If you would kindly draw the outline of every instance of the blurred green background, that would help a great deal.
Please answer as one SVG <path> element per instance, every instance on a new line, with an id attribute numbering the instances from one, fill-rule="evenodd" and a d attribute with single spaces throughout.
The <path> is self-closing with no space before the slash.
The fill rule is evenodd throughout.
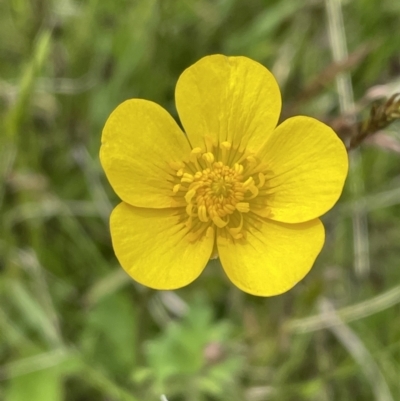
<path id="1" fill-rule="evenodd" d="M 332 61 L 335 46 L 329 35 L 330 24 L 338 28 L 330 36 L 337 39 L 343 27 L 350 57 L 342 72 L 351 78 L 359 119 L 366 115 L 370 101 L 400 91 L 400 1 L 332 0 L 343 13 L 343 22 L 320 0 L 0 0 L 0 399 L 7 401 L 158 401 L 163 393 L 172 401 L 264 400 L 289 401 L 397 401 L 400 397 L 400 124 L 394 124 L 353 154 L 353 168 L 343 195 L 337 206 L 324 219 L 327 230 L 327 242 L 311 273 L 287 295 L 264 299 L 244 294 L 229 283 L 217 261 L 212 262 L 198 280 L 186 288 L 172 292 L 155 292 L 132 282 L 120 268 L 111 247 L 108 225 L 109 212 L 119 202 L 106 180 L 98 161 L 101 130 L 106 119 L 115 106 L 127 98 L 142 97 L 163 105 L 176 117 L 173 94 L 175 82 L 183 70 L 206 54 L 246 55 L 262 63 L 274 72 L 282 89 L 285 115 L 305 114 L 328 120 L 341 116 L 335 80 L 340 69 Z"/>

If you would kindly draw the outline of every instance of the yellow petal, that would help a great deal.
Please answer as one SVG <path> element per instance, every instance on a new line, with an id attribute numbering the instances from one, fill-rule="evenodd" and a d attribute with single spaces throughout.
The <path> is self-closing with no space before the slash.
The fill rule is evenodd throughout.
<path id="1" fill-rule="evenodd" d="M 264 296 L 272 296 L 286 292 L 299 282 L 310 270 L 324 243 L 324 229 L 322 223 L 318 219 L 298 224 L 286 224 L 265 219 L 263 222 L 259 221 L 250 226 L 245 240 L 230 241 L 223 238 L 217 238 L 218 253 L 225 272 L 233 283 L 242 290 L 253 295 Z"/>
<path id="2" fill-rule="evenodd" d="M 269 166 L 271 171 L 268 180 L 268 194 L 267 202 L 270 213 L 268 217 L 274 220 L 291 223 L 298 223 L 313 219 L 320 216 L 329 210 L 336 202 L 341 194 L 348 170 L 348 157 L 347 152 L 342 142 L 330 127 L 312 118 L 301 116 L 288 119 L 278 126 L 270 138 L 257 155 Z"/>
<path id="3" fill-rule="evenodd" d="M 179 209 L 155 209 L 137 208 L 122 202 L 112 212 L 110 221 L 112 241 L 115 253 L 124 270 L 135 280 L 144 285 L 156 289 L 175 289 L 185 286 L 197 278 L 203 270 L 211 256 L 214 242 L 214 234 L 210 232 L 198 241 L 190 243 L 187 239 L 185 225 L 179 222 L 179 213 L 184 212 Z"/>
<path id="4" fill-rule="evenodd" d="M 250 148 L 256 150 L 267 138 L 277 124 L 281 108 L 281 97 L 279 88 L 273 75 L 262 65 L 245 57 L 228 57 L 221 55 L 212 55 L 201 59 L 183 72 L 178 81 L 175 94 L 177 110 L 186 132 L 193 147 L 204 147 L 204 135 L 209 136 L 220 143 L 227 141 L 235 145 L 246 142 Z"/>
<path id="5" fill-rule="evenodd" d="M 101 162 L 111 186 L 122 200 L 134 206 L 161 208 L 173 206 L 171 195 L 173 186 L 169 180 L 169 162 L 179 162 L 190 153 L 191 148 L 185 136 L 168 112 L 158 105 L 152 102 L 140 99 L 131 99 L 119 105 L 113 112 L 108 119 L 103 130 L 100 157 Z"/>

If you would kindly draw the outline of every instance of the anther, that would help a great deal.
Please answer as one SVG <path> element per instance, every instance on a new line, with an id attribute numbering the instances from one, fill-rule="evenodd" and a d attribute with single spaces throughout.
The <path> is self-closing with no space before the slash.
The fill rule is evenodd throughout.
<path id="1" fill-rule="evenodd" d="M 193 208 L 193 204 L 191 203 L 189 203 L 186 207 L 185 209 L 187 214 L 189 215 L 187 216 L 193 216 L 192 212 Z"/>
<path id="2" fill-rule="evenodd" d="M 198 158 L 202 157 L 201 156 L 202 151 L 201 148 L 197 147 L 195 148 L 193 148 L 189 157 L 190 162 L 193 163 L 196 169 L 197 170 L 201 170 L 201 166 L 199 165 Z"/>
<path id="3" fill-rule="evenodd" d="M 221 149 L 230 150 L 232 146 L 230 142 L 225 141 L 220 144 Z"/>
<path id="4" fill-rule="evenodd" d="M 214 156 L 211 152 L 207 152 L 202 155 L 202 159 L 206 161 L 209 165 L 210 167 L 214 161 Z"/>
<path id="5" fill-rule="evenodd" d="M 182 162 L 170 162 L 169 164 L 171 168 L 178 171 L 179 170 L 184 168 L 184 163 Z"/>
<path id="6" fill-rule="evenodd" d="M 189 203 L 190 203 L 193 197 L 195 196 L 196 192 L 196 188 L 193 188 L 191 189 L 186 193 L 185 198 L 186 202 Z"/>
<path id="7" fill-rule="evenodd" d="M 209 220 L 208 216 L 207 215 L 207 211 L 205 206 L 204 205 L 200 205 L 198 209 L 198 216 L 200 221 L 204 222 L 208 222 Z"/>
<path id="8" fill-rule="evenodd" d="M 258 161 L 257 160 L 254 156 L 250 155 L 251 156 L 247 156 L 246 159 L 250 164 L 254 164 Z"/>
<path id="9" fill-rule="evenodd" d="M 240 202 L 236 204 L 236 210 L 237 210 L 242 213 L 247 213 L 251 210 L 250 209 L 249 203 L 245 202 Z"/>
<path id="10" fill-rule="evenodd" d="M 248 200 L 255 198 L 258 195 L 259 191 L 259 190 L 255 185 L 251 185 L 246 189 L 252 193 L 252 196 L 248 198 L 245 199 Z"/>
<path id="11" fill-rule="evenodd" d="M 181 181 L 182 182 L 191 183 L 195 180 L 194 179 L 193 175 L 192 175 L 188 173 L 184 173 L 182 178 Z"/>
<path id="12" fill-rule="evenodd" d="M 239 201 L 244 199 L 244 193 L 242 192 L 238 192 L 240 191 L 234 193 L 235 199 L 239 200 Z"/>
<path id="13" fill-rule="evenodd" d="M 202 153 L 202 149 L 200 147 L 196 147 L 191 150 L 191 155 L 189 156 L 193 157 L 197 157 L 196 158 L 200 157 L 201 153 Z"/>
<path id="14" fill-rule="evenodd" d="M 222 228 L 226 226 L 228 224 L 229 220 L 227 221 L 225 221 L 217 215 L 216 215 L 212 217 L 212 220 L 217 227 Z"/>
<path id="15" fill-rule="evenodd" d="M 222 155 L 221 156 L 222 162 L 224 165 L 227 164 L 229 153 L 229 152 L 231 148 L 231 143 L 225 141 L 221 143 L 220 142 L 220 147 L 222 151 Z"/>
<path id="16" fill-rule="evenodd" d="M 234 167 L 235 172 L 239 173 L 237 174 L 242 174 L 244 169 L 243 165 L 236 163 L 235 162 Z"/>
<path id="17" fill-rule="evenodd" d="M 243 227 L 243 216 L 244 215 L 240 214 L 240 221 L 239 226 L 230 228 L 229 227 L 229 231 L 234 238 L 235 238 L 235 235 L 239 234 Z"/>
<path id="18" fill-rule="evenodd" d="M 257 185 L 258 188 L 262 188 L 264 186 L 266 179 L 265 181 L 265 176 L 264 174 L 260 172 L 258 175 L 259 181 L 259 183 Z"/>
<path id="19" fill-rule="evenodd" d="M 254 179 L 251 177 L 250 177 L 243 183 L 243 187 L 246 189 L 247 189 L 254 184 Z"/>
<path id="20" fill-rule="evenodd" d="M 228 213 L 232 213 L 236 210 L 235 206 L 234 206 L 231 204 L 227 204 L 223 206 L 223 210 L 227 212 Z"/>
<path id="21" fill-rule="evenodd" d="M 210 136 L 209 135 L 205 135 L 204 139 L 206 147 L 207 152 L 212 152 L 216 146 L 214 139 Z"/>

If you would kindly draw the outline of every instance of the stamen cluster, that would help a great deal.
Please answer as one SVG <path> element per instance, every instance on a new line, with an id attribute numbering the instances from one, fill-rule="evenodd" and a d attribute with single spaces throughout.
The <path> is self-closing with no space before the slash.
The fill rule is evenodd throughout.
<path id="1" fill-rule="evenodd" d="M 217 229 L 224 236 L 228 235 L 234 239 L 242 239 L 245 235 L 246 217 L 250 212 L 265 215 L 267 194 L 266 181 L 267 169 L 257 158 L 239 147 L 234 147 L 230 142 L 222 142 L 217 146 L 208 142 L 206 151 L 198 147 L 192 149 L 188 160 L 178 165 L 171 166 L 176 172 L 174 176 L 172 192 L 174 197 L 183 197 L 186 205 L 184 218 L 190 233 L 190 239 L 194 241 L 199 238 L 209 227 Z"/>

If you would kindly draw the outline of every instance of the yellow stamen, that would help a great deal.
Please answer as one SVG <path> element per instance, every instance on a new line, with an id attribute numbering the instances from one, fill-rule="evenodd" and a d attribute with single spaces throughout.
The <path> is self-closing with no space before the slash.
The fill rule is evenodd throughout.
<path id="1" fill-rule="evenodd" d="M 238 174 L 242 174 L 244 169 L 243 165 L 236 163 L 235 162 L 234 169 Z"/>
<path id="2" fill-rule="evenodd" d="M 193 175 L 186 173 L 184 173 L 182 178 L 181 181 L 181 182 L 192 183 L 194 179 Z"/>
<path id="3" fill-rule="evenodd" d="M 249 203 L 245 202 L 240 202 L 236 204 L 236 210 L 237 210 L 242 213 L 248 213 L 250 209 Z"/>
<path id="4" fill-rule="evenodd" d="M 224 165 L 227 164 L 228 160 L 229 153 L 231 146 L 231 144 L 230 143 L 225 141 L 225 142 L 220 143 L 221 155 L 221 161 Z"/>
<path id="5" fill-rule="evenodd" d="M 254 179 L 251 177 L 250 177 L 243 183 L 243 187 L 246 189 L 247 189 L 254 184 Z"/>
<path id="6" fill-rule="evenodd" d="M 208 152 L 202 155 L 202 159 L 206 161 L 209 166 L 211 166 L 214 161 L 214 155 L 210 152 Z"/>
<path id="7" fill-rule="evenodd" d="M 251 210 L 255 213 L 263 213 L 266 206 L 266 176 L 261 171 L 265 171 L 265 166 L 261 166 L 256 157 L 244 151 L 243 145 L 234 147 L 230 142 L 225 141 L 217 145 L 214 139 L 206 135 L 205 140 L 206 150 L 197 147 L 192 149 L 188 159 L 183 163 L 171 163 L 170 166 L 176 170 L 176 175 L 173 179 L 172 190 L 173 199 L 186 202 L 185 213 L 182 217 L 182 223 L 187 227 L 189 241 L 195 241 L 204 236 L 217 234 L 219 239 L 224 238 L 228 241 L 246 238 L 245 214 Z"/>
<path id="8" fill-rule="evenodd" d="M 209 135 L 205 135 L 204 139 L 206 147 L 207 152 L 213 152 L 213 151 L 216 146 L 214 139 L 210 136 Z"/>
<path id="9" fill-rule="evenodd" d="M 204 222 L 208 222 L 209 220 L 208 216 L 207 215 L 207 210 L 205 206 L 206 205 L 200 205 L 198 209 L 198 216 L 200 221 Z"/>
<path id="10" fill-rule="evenodd" d="M 221 228 L 225 227 L 228 223 L 228 221 L 225 221 L 217 215 L 212 217 L 212 220 L 217 227 Z"/>
<path id="11" fill-rule="evenodd" d="M 264 174 L 260 172 L 258 175 L 259 181 L 258 185 L 257 186 L 258 188 L 262 188 L 264 186 L 265 182 L 266 181 L 265 176 Z"/>
<path id="12" fill-rule="evenodd" d="M 246 159 L 250 164 L 254 164 L 258 161 L 257 160 L 254 156 L 250 155 L 252 156 L 248 156 Z"/>
<path id="13" fill-rule="evenodd" d="M 188 191 L 185 196 L 185 199 L 187 203 L 190 203 L 192 199 L 195 195 L 196 193 L 196 189 L 192 189 Z"/>
<path id="14" fill-rule="evenodd" d="M 189 203 L 186 207 L 185 209 L 188 216 L 193 216 L 192 209 L 193 211 L 193 204 L 191 203 Z"/>
<path id="15" fill-rule="evenodd" d="M 234 238 L 235 238 L 235 235 L 239 234 L 242 229 L 243 225 L 243 216 L 244 215 L 240 214 L 240 221 L 239 226 L 235 227 L 229 228 L 229 231 Z"/>
<path id="16" fill-rule="evenodd" d="M 235 206 L 234 206 L 231 204 L 226 204 L 225 206 L 224 204 L 223 210 L 230 214 L 234 212 L 236 210 Z"/>
<path id="17" fill-rule="evenodd" d="M 185 167 L 184 163 L 182 162 L 170 162 L 169 165 L 173 170 L 177 170 L 177 171 Z"/>
<path id="18" fill-rule="evenodd" d="M 202 150 L 198 147 L 194 148 L 193 148 L 190 155 L 190 161 L 194 164 L 196 169 L 199 170 L 201 170 L 201 166 L 199 165 L 198 158 L 201 157 Z"/>
<path id="19" fill-rule="evenodd" d="M 196 160 L 201 156 L 202 152 L 201 148 L 199 147 L 195 147 L 197 148 L 193 148 L 191 151 L 190 157 L 191 161 Z"/>
<path id="20" fill-rule="evenodd" d="M 249 200 L 255 198 L 257 196 L 259 192 L 258 188 L 254 185 L 252 185 L 250 186 L 246 189 L 252 193 L 253 194 L 249 197 L 245 199 Z"/>

